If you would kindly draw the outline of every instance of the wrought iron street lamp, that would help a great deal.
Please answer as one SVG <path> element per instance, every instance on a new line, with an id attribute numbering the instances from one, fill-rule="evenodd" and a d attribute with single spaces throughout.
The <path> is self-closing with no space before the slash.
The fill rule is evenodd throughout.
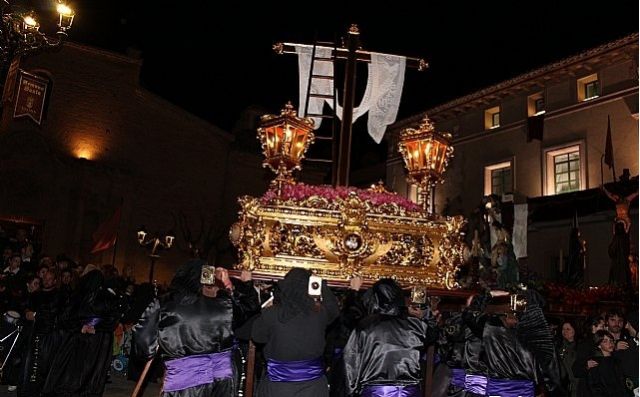
<path id="1" fill-rule="evenodd" d="M 158 236 L 150 238 L 144 227 L 141 227 L 137 233 L 137 240 L 140 245 L 150 250 L 150 254 L 149 255 L 151 262 L 149 273 L 149 282 L 152 283 L 153 281 L 155 262 L 160 256 L 158 252 L 163 249 L 167 250 L 171 248 L 175 240 L 173 233 L 168 233 L 161 237 Z"/>
<path id="2" fill-rule="evenodd" d="M 3 66 L 6 62 L 10 62 L 16 57 L 27 55 L 33 52 L 60 47 L 67 37 L 67 32 L 71 27 L 75 14 L 73 10 L 62 2 L 58 2 L 56 9 L 59 15 L 55 37 L 51 37 L 39 31 L 40 25 L 37 20 L 36 14 L 32 11 L 23 11 L 11 4 L 6 0 L 0 0 L 0 10 L 2 14 L 2 23 L 0 33 L 0 62 Z"/>
<path id="3" fill-rule="evenodd" d="M 428 204 L 431 192 L 435 185 L 444 181 L 443 175 L 450 159 L 454 153 L 451 144 L 451 134 L 436 132 L 432 122 L 426 115 L 418 129 L 409 128 L 402 131 L 400 135 L 399 150 L 403 157 L 408 173 L 407 179 L 409 183 L 417 184 L 422 197 L 423 209 L 431 215 L 434 209 Z"/>
<path id="4" fill-rule="evenodd" d="M 281 193 L 283 184 L 293 183 L 292 170 L 301 168 L 300 164 L 309 146 L 315 139 L 313 131 L 314 123 L 312 119 L 299 117 L 289 101 L 278 115 L 265 115 L 261 117 L 261 125 L 258 131 L 258 139 L 260 140 L 265 158 L 262 166 L 271 168 L 277 175 L 276 179 L 272 182 L 277 188 L 278 197 Z"/>

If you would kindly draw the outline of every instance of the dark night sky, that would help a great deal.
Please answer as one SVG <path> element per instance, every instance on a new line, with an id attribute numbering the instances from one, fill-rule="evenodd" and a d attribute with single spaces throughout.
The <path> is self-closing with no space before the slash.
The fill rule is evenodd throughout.
<path id="1" fill-rule="evenodd" d="M 288 98 L 297 103 L 297 58 L 293 55 L 274 55 L 270 46 L 277 41 L 311 43 L 316 32 L 322 40 L 344 35 L 350 23 L 359 23 L 364 50 L 426 58 L 432 67 L 426 72 L 407 70 L 399 118 L 406 117 L 425 109 L 579 52 L 638 31 L 638 1 L 611 1 L 595 3 L 593 8 L 582 2 L 561 2 L 551 2 L 541 1 L 409 2 L 317 3 L 305 2 L 304 9 L 317 8 L 317 15 L 300 11 L 291 3 L 228 2 L 222 7 L 218 1 L 197 0 L 169 1 L 150 1 L 95 0 L 77 4 L 78 13 L 71 40 L 118 51 L 132 46 L 141 49 L 144 60 L 142 83 L 145 87 L 223 128 L 230 129 L 243 109 L 252 104 L 261 105 L 276 113 Z M 370 9 L 371 3 L 380 4 Z"/>

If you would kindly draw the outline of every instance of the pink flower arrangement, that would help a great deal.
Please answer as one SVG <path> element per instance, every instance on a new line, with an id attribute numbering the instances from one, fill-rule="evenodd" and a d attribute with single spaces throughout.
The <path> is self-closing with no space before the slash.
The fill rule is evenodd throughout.
<path id="1" fill-rule="evenodd" d="M 283 186 L 281 199 L 285 201 L 291 200 L 295 202 L 302 201 L 315 196 L 326 199 L 331 203 L 342 199 L 346 199 L 350 192 L 355 192 L 361 200 L 365 201 L 374 206 L 381 206 L 394 204 L 403 209 L 410 212 L 421 212 L 421 207 L 408 199 L 392 192 L 383 192 L 352 187 L 334 187 L 327 185 L 307 185 L 302 183 L 298 183 L 294 185 L 287 185 Z M 261 201 L 264 204 L 269 204 L 274 202 L 278 198 L 275 189 L 270 189 L 262 196 Z"/>

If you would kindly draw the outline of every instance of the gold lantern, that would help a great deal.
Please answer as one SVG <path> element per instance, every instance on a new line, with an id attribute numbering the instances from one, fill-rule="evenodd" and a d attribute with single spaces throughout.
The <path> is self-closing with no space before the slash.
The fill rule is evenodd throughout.
<path id="1" fill-rule="evenodd" d="M 258 135 L 265 158 L 262 166 L 271 168 L 276 174 L 276 179 L 271 183 L 276 185 L 278 196 L 280 196 L 283 184 L 293 184 L 292 170 L 301 168 L 300 164 L 309 146 L 313 142 L 315 137 L 313 131 L 314 123 L 312 119 L 299 117 L 289 101 L 278 115 L 265 115 L 261 117 L 261 126 L 258 130 Z"/>
<path id="2" fill-rule="evenodd" d="M 403 157 L 408 173 L 407 182 L 417 184 L 422 196 L 423 208 L 428 214 L 432 212 L 428 204 L 431 191 L 436 184 L 444 181 L 443 176 L 449 161 L 453 154 L 453 148 L 451 144 L 451 134 L 436 132 L 432 122 L 426 115 L 418 129 L 409 128 L 402 131 L 400 135 L 399 150 Z"/>

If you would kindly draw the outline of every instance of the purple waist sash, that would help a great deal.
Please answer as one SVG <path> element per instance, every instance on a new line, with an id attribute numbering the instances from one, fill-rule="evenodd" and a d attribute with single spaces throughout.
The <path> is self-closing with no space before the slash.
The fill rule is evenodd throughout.
<path id="1" fill-rule="evenodd" d="M 166 361 L 164 362 L 166 368 L 163 389 L 164 392 L 170 392 L 182 390 L 200 385 L 212 383 L 217 379 L 231 378 L 233 374 L 232 362 L 231 358 L 232 350 L 227 350 L 219 353 L 195 355 Z"/>
<path id="2" fill-rule="evenodd" d="M 361 393 L 361 397 L 419 397 L 420 391 L 419 387 L 416 385 L 368 385 L 363 388 Z"/>
<path id="3" fill-rule="evenodd" d="M 482 375 L 465 374 L 465 382 L 464 389 L 472 393 L 481 395 L 485 395 L 487 387 L 487 377 Z"/>
<path id="4" fill-rule="evenodd" d="M 535 397 L 535 386 L 533 382 L 528 380 L 515 380 L 505 379 L 487 378 L 486 395 L 489 396 L 512 397 Z"/>
<path id="5" fill-rule="evenodd" d="M 452 368 L 451 371 L 451 382 L 450 380 L 451 385 L 464 389 L 465 387 L 465 370 L 460 368 Z"/>
<path id="6" fill-rule="evenodd" d="M 451 368 L 451 385 L 458 387 L 475 394 L 490 396 L 509 397 L 535 397 L 535 387 L 534 382 L 527 380 L 518 380 L 489 378 L 482 375 L 466 374 L 464 369 L 456 368 Z"/>
<path id="7" fill-rule="evenodd" d="M 98 317 L 92 317 L 85 320 L 84 325 L 90 326 L 94 327 L 100 323 L 102 319 Z"/>
<path id="8" fill-rule="evenodd" d="M 270 381 L 275 382 L 301 382 L 314 380 L 324 376 L 324 363 L 322 358 L 317 358 L 317 359 L 294 361 L 281 361 L 270 359 L 267 360 L 267 374 Z"/>

